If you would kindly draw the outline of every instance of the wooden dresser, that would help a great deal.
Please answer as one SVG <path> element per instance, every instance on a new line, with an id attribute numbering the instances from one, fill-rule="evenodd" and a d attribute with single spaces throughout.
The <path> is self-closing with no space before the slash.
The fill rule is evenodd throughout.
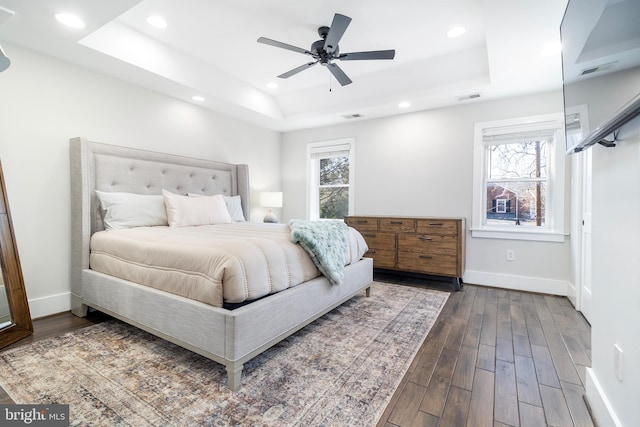
<path id="1" fill-rule="evenodd" d="M 375 268 L 450 277 L 456 290 L 460 289 L 464 270 L 465 238 L 465 220 L 460 218 L 398 217 L 374 216 L 346 216 L 345 220 L 346 224 L 360 231 L 369 246 L 369 250 L 365 256 L 373 258 Z"/>

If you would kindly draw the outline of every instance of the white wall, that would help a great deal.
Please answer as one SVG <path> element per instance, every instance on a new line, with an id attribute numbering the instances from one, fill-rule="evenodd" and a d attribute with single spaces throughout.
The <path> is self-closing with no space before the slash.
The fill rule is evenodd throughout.
<path id="1" fill-rule="evenodd" d="M 640 323 L 640 282 L 637 263 L 640 259 L 640 118 L 636 118 L 620 130 L 616 148 L 607 148 L 597 145 L 591 148 L 593 157 L 592 262 L 592 367 L 588 371 L 586 393 L 600 426 L 637 426 L 640 422 L 640 342 L 638 331 Z M 605 76 L 588 81 L 589 91 L 568 101 L 572 104 L 588 104 L 591 129 L 595 128 L 613 112 L 640 90 L 640 68 L 632 72 L 617 73 L 613 78 Z M 614 347 L 616 343 L 623 349 L 622 365 L 623 381 L 617 379 L 614 369 Z"/>
<path id="2" fill-rule="evenodd" d="M 350 137 L 356 139 L 355 214 L 368 215 L 399 215 L 465 217 L 469 228 L 472 210 L 472 179 L 474 124 L 479 122 L 550 113 L 563 111 L 562 92 L 557 91 L 543 94 L 412 113 L 381 119 L 354 121 L 341 125 L 285 133 L 283 137 L 282 180 L 285 197 L 283 220 L 306 217 L 306 146 L 308 142 Z M 570 273 L 569 242 L 558 243 L 472 238 L 467 232 L 466 280 L 473 283 L 566 294 Z M 516 261 L 506 261 L 506 249 L 514 249 Z M 567 193 L 567 212 L 569 206 Z"/>
<path id="3" fill-rule="evenodd" d="M 595 400 L 594 392 L 599 391 L 600 397 L 609 402 L 612 419 L 619 419 L 618 426 L 637 426 L 640 420 L 640 336 L 637 329 L 640 324 L 640 282 L 638 268 L 640 257 L 640 117 L 635 119 L 621 130 L 617 147 L 612 149 L 594 147 L 593 168 L 593 264 L 592 366 L 590 377 L 592 383 L 588 390 L 589 400 Z M 614 369 L 614 347 L 617 343 L 623 350 L 623 381 L 617 380 Z M 599 425 L 603 427 L 617 424 L 602 421 Z M 600 390 L 595 389 L 596 384 L 600 386 Z"/>
<path id="4" fill-rule="evenodd" d="M 32 317 L 38 317 L 70 309 L 69 263 L 70 241 L 69 138 L 80 136 L 100 142 L 235 163 L 248 163 L 251 171 L 252 205 L 251 216 L 259 221 L 265 212 L 257 206 L 257 190 L 280 190 L 280 133 L 271 131 L 206 110 L 198 106 L 161 95 L 91 71 L 10 45 L 4 45 L 12 61 L 11 67 L 0 75 L 0 158 L 2 162 L 15 232 Z"/>

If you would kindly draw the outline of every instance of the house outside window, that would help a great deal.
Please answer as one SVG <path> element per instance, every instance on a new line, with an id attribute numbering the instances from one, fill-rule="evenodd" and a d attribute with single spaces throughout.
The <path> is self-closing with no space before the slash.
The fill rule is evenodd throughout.
<path id="1" fill-rule="evenodd" d="M 353 212 L 354 193 L 353 188 L 355 142 L 353 138 L 311 143 L 307 145 L 308 168 L 308 217 L 313 220 L 322 219 L 342 219 Z"/>
<path id="2" fill-rule="evenodd" d="M 474 152 L 474 188 L 472 228 L 472 237 L 481 237 L 531 240 L 564 241 L 564 138 L 562 113 L 490 122 L 477 123 L 475 129 Z"/>

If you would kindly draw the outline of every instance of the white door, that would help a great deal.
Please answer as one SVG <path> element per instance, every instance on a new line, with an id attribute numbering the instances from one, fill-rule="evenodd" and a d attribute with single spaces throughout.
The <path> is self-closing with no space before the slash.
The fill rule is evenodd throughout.
<path id="1" fill-rule="evenodd" d="M 592 292 L 591 288 L 592 280 L 592 273 L 591 269 L 592 265 L 591 252 L 592 241 L 591 218 L 592 190 L 592 150 L 586 150 L 583 154 L 583 177 L 582 230 L 581 271 L 580 290 L 579 294 L 580 302 L 579 306 L 582 313 L 587 321 L 591 322 Z"/>

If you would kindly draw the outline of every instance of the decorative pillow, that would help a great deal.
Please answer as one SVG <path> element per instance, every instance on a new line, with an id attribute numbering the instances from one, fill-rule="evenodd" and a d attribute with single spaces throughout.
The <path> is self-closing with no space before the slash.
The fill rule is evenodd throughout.
<path id="1" fill-rule="evenodd" d="M 238 195 L 234 196 L 225 196 L 225 200 L 231 217 L 234 222 L 245 222 L 245 219 L 242 207 L 241 201 L 241 197 Z"/>
<path id="2" fill-rule="evenodd" d="M 241 197 L 238 195 L 234 196 L 224 196 L 225 200 L 228 210 L 233 222 L 245 222 L 245 220 L 241 202 Z M 196 193 L 188 193 L 188 197 L 212 197 Z"/>
<path id="3" fill-rule="evenodd" d="M 121 229 L 145 226 L 167 226 L 168 222 L 163 195 L 145 195 L 121 192 L 105 192 L 97 190 L 95 192 L 101 206 L 103 222 L 105 230 Z"/>
<path id="4" fill-rule="evenodd" d="M 163 190 L 164 199 L 169 226 L 173 227 L 228 223 L 232 223 L 223 195 L 204 197 L 190 197 L 179 195 Z"/>

